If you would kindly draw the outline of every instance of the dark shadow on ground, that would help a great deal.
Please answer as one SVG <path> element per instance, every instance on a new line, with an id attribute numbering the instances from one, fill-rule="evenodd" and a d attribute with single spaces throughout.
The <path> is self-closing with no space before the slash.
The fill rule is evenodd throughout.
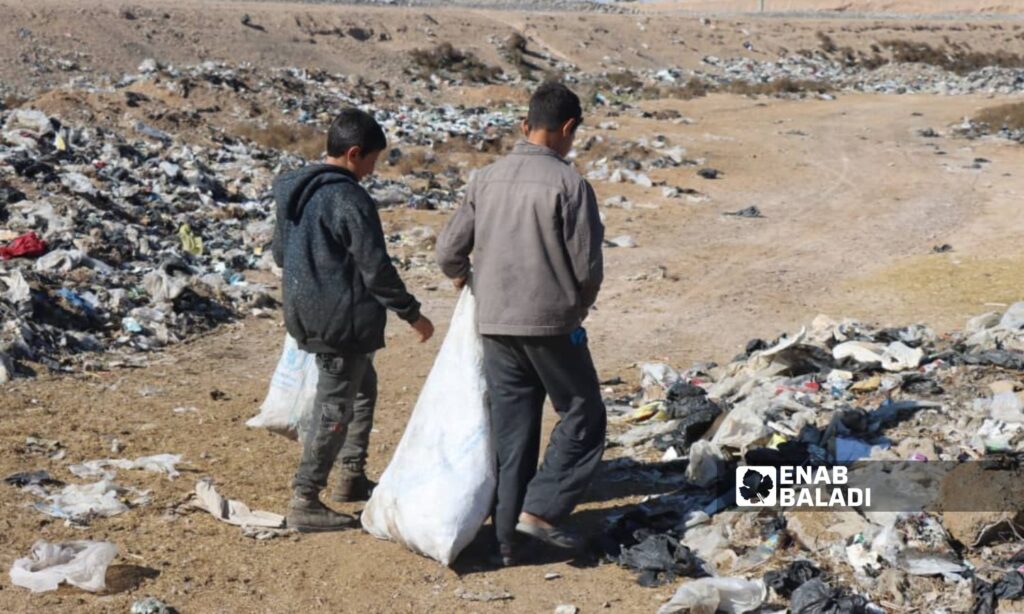
<path id="1" fill-rule="evenodd" d="M 634 508 L 633 503 L 607 508 L 582 510 L 573 514 L 564 525 L 586 538 L 586 546 L 582 551 L 576 552 L 561 550 L 525 537 L 518 550 L 521 556 L 518 566 L 539 566 L 565 562 L 576 568 L 587 568 L 599 565 L 602 561 L 601 551 L 598 538 L 605 529 L 607 518 L 624 513 Z M 451 567 L 460 576 L 494 571 L 501 568 L 496 558 L 497 544 L 493 525 L 488 521 Z"/>
<path id="2" fill-rule="evenodd" d="M 603 461 L 593 482 L 583 499 L 582 503 L 595 503 L 636 496 L 655 496 L 673 492 L 686 485 L 684 475 L 687 464 L 686 460 L 647 463 L 628 458 Z"/>
<path id="3" fill-rule="evenodd" d="M 105 594 L 115 594 L 129 591 L 138 588 L 146 579 L 153 579 L 159 576 L 160 572 L 156 569 L 134 565 L 110 565 L 107 570 L 105 579 L 106 585 Z"/>

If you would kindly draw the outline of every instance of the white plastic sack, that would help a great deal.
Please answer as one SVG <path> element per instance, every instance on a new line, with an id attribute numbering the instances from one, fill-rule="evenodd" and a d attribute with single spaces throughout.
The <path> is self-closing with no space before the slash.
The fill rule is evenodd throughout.
<path id="1" fill-rule="evenodd" d="M 116 546 L 109 542 L 78 541 L 54 544 L 41 540 L 34 543 L 30 557 L 16 559 L 10 571 L 10 577 L 13 584 L 37 592 L 56 590 L 63 581 L 87 591 L 96 592 L 104 589 L 106 570 L 118 552 Z"/>
<path id="2" fill-rule="evenodd" d="M 299 349 L 296 342 L 290 335 L 286 335 L 282 354 L 272 378 L 268 393 L 261 407 L 259 414 L 246 422 L 249 427 L 264 428 L 297 440 L 303 417 L 311 414 L 315 398 L 318 375 L 315 356 Z"/>
<path id="3" fill-rule="evenodd" d="M 476 330 L 475 299 L 467 287 L 456 306 L 449 330 L 416 404 L 400 443 L 361 517 L 364 529 L 376 538 L 393 540 L 449 566 L 475 536 L 490 512 L 496 483 L 495 459 L 489 431 L 481 340 Z"/>

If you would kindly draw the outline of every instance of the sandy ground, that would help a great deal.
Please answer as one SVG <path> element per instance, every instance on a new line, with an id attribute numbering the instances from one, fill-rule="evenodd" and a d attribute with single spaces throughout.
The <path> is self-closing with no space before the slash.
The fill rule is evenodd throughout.
<path id="1" fill-rule="evenodd" d="M 1023 11 L 1020 4 L 1012 1 L 986 0 L 714 0 L 641 0 L 639 6 L 644 10 L 682 10 L 702 12 L 757 12 L 762 11 L 774 13 L 791 12 L 840 12 L 854 14 L 872 13 L 887 13 L 907 15 L 947 15 L 955 13 L 977 15 L 1002 15 L 1019 14 Z"/>
<path id="2" fill-rule="evenodd" d="M 627 139 L 662 134 L 724 173 L 720 180 L 700 179 L 691 167 L 654 172 L 654 178 L 703 191 L 711 200 L 701 203 L 663 199 L 659 190 L 597 182 L 600 200 L 622 193 L 637 205 L 633 210 L 605 208 L 609 236 L 632 234 L 639 248 L 606 250 L 608 281 L 588 327 L 601 378 L 637 379 L 635 362 L 663 359 L 683 368 L 694 361 L 727 360 L 750 338 L 795 330 L 821 312 L 892 324 L 926 322 L 947 331 L 992 304 L 1024 299 L 1024 218 L 1020 214 L 1024 149 L 999 140 L 965 141 L 946 135 L 948 125 L 1002 100 L 985 97 L 839 95 L 837 101 L 794 101 L 715 95 L 701 100 L 645 102 L 650 109 L 675 108 L 695 121 L 692 125 L 619 117 L 616 131 L 584 130 Z M 641 589 L 627 571 L 608 566 L 585 568 L 543 553 L 534 564 L 507 570 L 489 570 L 474 551 L 452 570 L 356 531 L 258 542 L 204 514 L 170 514 L 203 475 L 213 477 L 222 493 L 258 508 L 284 512 L 298 449 L 291 441 L 243 427 L 262 399 L 284 335 L 278 320 L 246 320 L 159 355 L 144 369 L 17 381 L 0 393 L 0 474 L 43 468 L 68 480 L 67 463 L 110 456 L 111 438 L 127 445 L 118 456 L 183 453 L 189 470 L 174 482 L 143 472 L 120 472 L 119 482 L 153 491 L 154 503 L 77 531 L 25 507 L 33 499 L 5 485 L 0 503 L 0 570 L 27 553 L 34 539 L 110 539 L 120 547 L 114 594 L 95 596 L 68 589 L 33 597 L 0 575 L 0 611 L 124 612 L 139 597 L 157 595 L 184 612 L 444 612 L 457 611 L 550 612 L 558 604 L 573 603 L 584 611 L 653 612 L 674 588 Z M 441 25 L 426 26 L 422 11 L 234 3 L 132 3 L 140 20 L 118 18 L 122 4 L 46 0 L 30 6 L 2 0 L 0 6 L 8 17 L 0 27 L 0 76 L 27 90 L 69 77 L 31 71 L 33 45 L 82 54 L 83 73 L 129 70 L 146 56 L 182 63 L 212 58 L 392 74 L 401 50 L 461 34 L 466 45 L 495 54 L 486 37 L 526 26 L 536 40 L 582 65 L 598 66 L 606 54 L 617 62 L 676 63 L 740 47 L 743 27 L 758 32 L 767 48 L 811 46 L 819 23 L 746 20 L 708 31 L 691 18 L 654 20 L 640 49 L 636 17 L 540 15 L 488 12 L 429 12 Z M 380 353 L 381 398 L 369 467 L 374 476 L 384 469 L 440 342 L 456 296 L 432 268 L 408 276 L 439 328 L 437 338 L 420 346 L 400 321 L 391 321 L 388 349 Z M 408 36 L 391 42 L 360 44 L 350 40 L 290 41 L 297 13 L 330 23 L 369 23 L 380 29 L 410 25 Z M 652 493 L 646 484 L 611 485 L 601 480 L 573 522 L 595 530 L 604 515 Z M 446 212 L 385 211 L 388 230 L 445 224 Z M 60 441 L 68 455 L 58 462 L 25 450 L 29 434 Z M 902 33 L 907 36 L 970 38 L 978 49 L 995 44 L 991 30 Z M 466 602 L 454 596 L 457 590 L 511 592 L 516 599 L 497 603 Z M 599 23 L 610 31 L 586 49 L 567 43 Z M 763 220 L 724 217 L 722 213 L 753 205 L 764 211 Z M 237 25 L 243 11 L 269 28 L 265 36 Z M 823 25 L 856 41 L 855 25 L 831 20 Z M 663 266 L 665 278 L 629 280 Z M 670 41 L 673 28 L 692 50 L 681 51 Z M 929 126 L 945 135 L 931 140 L 917 134 Z M 952 244 L 952 253 L 932 254 L 933 245 Z M 179 406 L 197 406 L 195 414 L 174 414 Z M 32 30 L 32 39 L 18 38 L 18 27 Z M 456 91 L 443 94 L 461 100 L 472 93 Z M 213 390 L 226 392 L 226 400 L 212 401 Z M 992 161 L 970 169 L 976 157 Z"/>
<path id="3" fill-rule="evenodd" d="M 912 24 L 902 20 L 788 19 L 728 16 L 704 22 L 691 15 L 612 15 L 588 13 L 522 12 L 449 8 L 390 8 L 353 6 L 182 0 L 173 3 L 149 0 L 72 3 L 67 0 L 39 0 L 29 3 L 0 0 L 5 19 L 0 24 L 0 81 L 4 86 L 31 90 L 64 85 L 76 77 L 108 75 L 115 79 L 136 70 L 142 60 L 150 57 L 166 64 L 193 64 L 205 61 L 249 62 L 263 66 L 298 66 L 400 81 L 409 51 L 451 41 L 491 64 L 503 64 L 496 46 L 512 32 L 521 32 L 530 40 L 530 48 L 573 63 L 589 72 L 656 69 L 672 66 L 698 68 L 706 55 L 772 60 L 781 55 L 819 48 L 818 32 L 828 34 L 838 46 L 869 52 L 871 45 L 892 39 L 966 45 L 977 52 L 1024 51 L 1024 23 L 983 20 L 924 20 Z M 345 30 L 352 26 L 368 28 L 391 39 L 360 42 L 350 37 L 308 34 L 338 27 Z M 240 25 L 244 14 L 264 32 Z M 56 68 L 49 58 L 63 59 L 66 68 Z"/>

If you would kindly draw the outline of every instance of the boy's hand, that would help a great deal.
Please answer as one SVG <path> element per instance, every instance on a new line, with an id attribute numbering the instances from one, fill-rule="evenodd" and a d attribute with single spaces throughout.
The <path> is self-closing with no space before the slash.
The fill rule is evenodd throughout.
<path id="1" fill-rule="evenodd" d="M 431 321 L 426 316 L 420 316 L 420 318 L 415 322 L 411 324 L 412 328 L 417 332 L 420 338 L 420 342 L 423 343 L 429 340 L 432 336 L 434 332 L 434 327 Z"/>
<path id="2" fill-rule="evenodd" d="M 459 277 L 452 279 L 452 283 L 456 290 L 460 290 L 466 285 L 467 281 L 467 277 Z"/>

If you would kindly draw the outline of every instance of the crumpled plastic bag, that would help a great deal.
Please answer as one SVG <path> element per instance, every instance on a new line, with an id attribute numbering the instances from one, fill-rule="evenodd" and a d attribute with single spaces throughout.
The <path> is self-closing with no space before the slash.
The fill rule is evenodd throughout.
<path id="1" fill-rule="evenodd" d="M 4 126 L 3 138 L 5 142 L 15 146 L 19 146 L 29 149 L 36 149 L 42 137 L 51 130 L 51 121 L 42 111 L 27 109 L 15 109 L 8 118 Z"/>
<path id="2" fill-rule="evenodd" d="M 845 588 L 834 589 L 819 579 L 815 578 L 806 582 L 793 592 L 790 607 L 791 614 L 865 614 L 868 610 L 868 602 L 864 597 L 850 594 Z"/>
<path id="3" fill-rule="evenodd" d="M 6 291 L 0 294 L 0 298 L 12 304 L 17 305 L 29 302 L 31 299 L 31 289 L 20 270 L 15 269 L 6 276 L 0 277 L 0 281 L 6 286 Z"/>
<path id="4" fill-rule="evenodd" d="M 249 527 L 283 528 L 285 524 L 285 517 L 275 513 L 250 509 L 247 505 L 239 501 L 227 499 L 220 495 L 210 481 L 202 480 L 196 483 L 195 493 L 200 503 L 200 507 L 207 510 L 217 519 L 236 526 Z"/>
<path id="5" fill-rule="evenodd" d="M 674 614 L 686 612 L 693 614 L 712 614 L 719 612 L 738 614 L 754 610 L 760 607 L 766 596 L 766 586 L 759 580 L 746 580 L 741 578 L 723 577 L 707 577 L 686 582 L 680 587 L 670 601 L 660 607 L 657 614 Z"/>
<path id="6" fill-rule="evenodd" d="M 33 544 L 31 556 L 15 560 L 10 571 L 10 578 L 14 585 L 29 589 L 34 592 L 42 592 L 55 590 L 64 582 L 90 592 L 104 591 L 106 570 L 117 554 L 117 547 L 109 542 L 79 541 L 55 543 L 40 540 Z"/>
<path id="7" fill-rule="evenodd" d="M 706 487 L 717 482 L 720 476 L 724 476 L 726 464 L 728 457 L 717 444 L 704 440 L 699 440 L 692 445 L 689 451 L 689 459 L 685 474 L 688 481 L 699 486 Z"/>
<path id="8" fill-rule="evenodd" d="M 662 533 L 649 535 L 634 546 L 623 548 L 617 559 L 619 564 L 642 573 L 637 582 L 642 586 L 653 587 L 673 581 L 679 576 L 693 576 L 699 571 L 699 563 L 694 557 L 688 547 L 680 544 L 678 540 L 670 535 Z"/>
<path id="9" fill-rule="evenodd" d="M 65 486 L 60 492 L 47 496 L 45 501 L 36 503 L 34 507 L 42 513 L 79 524 L 88 522 L 91 518 L 115 516 L 128 510 L 127 505 L 120 500 L 119 495 L 124 490 L 110 480 L 102 480 L 93 484 Z"/>
<path id="10" fill-rule="evenodd" d="M 783 569 L 770 571 L 764 575 L 765 584 L 774 590 L 779 596 L 788 598 L 794 591 L 807 582 L 822 575 L 822 571 L 809 560 L 796 560 Z"/>
<path id="11" fill-rule="evenodd" d="M 105 459 L 93 460 L 69 466 L 69 471 L 77 477 L 86 478 L 92 478 L 97 477 L 108 480 L 114 478 L 115 472 L 107 471 L 104 467 L 112 467 L 126 470 L 137 469 L 166 474 L 170 480 L 180 475 L 176 468 L 177 464 L 181 463 L 182 455 L 172 454 L 160 454 L 150 456 L 140 457 L 134 460 L 120 459 Z"/>

